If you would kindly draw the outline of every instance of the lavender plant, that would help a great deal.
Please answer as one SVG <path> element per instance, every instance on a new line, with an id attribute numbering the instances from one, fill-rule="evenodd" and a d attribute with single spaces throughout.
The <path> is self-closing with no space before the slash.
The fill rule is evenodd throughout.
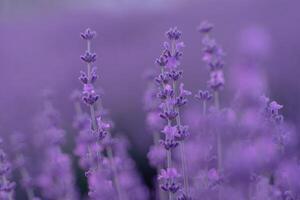
<path id="1" fill-rule="evenodd" d="M 72 163 L 72 155 L 65 152 L 66 132 L 62 125 L 59 111 L 55 108 L 49 91 L 44 92 L 43 110 L 35 116 L 33 126 L 29 127 L 26 134 L 22 132 L 13 132 L 4 140 L 10 142 L 0 142 L 0 200 L 12 200 L 18 198 L 32 200 L 75 200 L 79 199 L 92 200 L 145 200 L 149 199 L 168 200 L 300 200 L 300 186 L 299 137 L 295 128 L 283 115 L 284 106 L 264 95 L 269 93 L 266 81 L 257 68 L 253 69 L 255 65 L 255 57 L 259 52 L 251 53 L 240 60 L 246 67 L 229 66 L 224 70 L 224 52 L 211 33 L 215 27 L 208 22 L 202 22 L 198 29 L 202 36 L 202 60 L 208 71 L 208 80 L 206 85 L 194 95 L 201 105 L 188 102 L 188 98 L 192 93 L 185 88 L 182 82 L 183 74 L 181 62 L 184 44 L 181 40 L 182 33 L 175 26 L 166 32 L 167 41 L 163 43 L 162 53 L 156 61 L 158 67 L 147 72 L 146 76 L 147 86 L 144 98 L 144 109 L 146 113 L 146 125 L 153 139 L 153 143 L 147 155 L 149 163 L 156 171 L 154 179 L 153 196 L 149 195 L 149 188 L 145 186 L 135 163 L 130 154 L 130 139 L 119 133 L 114 122 L 103 104 L 104 91 L 96 84 L 98 80 L 97 69 L 94 65 L 98 56 L 92 50 L 92 45 L 97 33 L 87 28 L 80 36 L 86 42 L 87 50 L 80 58 L 87 66 L 80 73 L 79 79 L 83 86 L 82 91 L 75 91 L 71 96 L 76 113 L 73 120 L 75 148 L 71 149 L 78 162 Z M 85 173 L 84 181 L 87 185 L 88 192 L 79 194 L 73 169 L 74 164 L 79 166 L 81 172 Z M 232 74 L 225 86 L 225 71 L 229 68 L 240 68 Z M 238 91 L 221 99 L 230 88 Z"/>
<path id="2" fill-rule="evenodd" d="M 75 107 L 77 112 L 77 116 L 74 125 L 79 129 L 80 133 L 77 139 L 77 146 L 75 152 L 80 158 L 80 165 L 85 171 L 88 178 L 89 190 L 89 195 L 91 199 L 117 199 L 121 200 L 132 199 L 147 199 L 147 190 L 142 184 L 138 177 L 133 164 L 129 156 L 125 153 L 127 150 L 124 139 L 116 139 L 112 137 L 110 132 L 112 127 L 112 122 L 106 115 L 99 98 L 99 96 L 94 88 L 94 84 L 97 79 L 96 68 L 91 66 L 96 60 L 96 54 L 91 53 L 91 41 L 97 34 L 89 29 L 88 29 L 80 36 L 87 41 L 87 51 L 81 58 L 87 65 L 87 72 L 82 72 L 79 78 L 83 85 L 82 99 L 89 108 L 90 112 L 89 117 L 83 112 L 79 103 L 78 102 L 78 93 L 73 95 L 73 99 L 75 99 Z"/>
<path id="3" fill-rule="evenodd" d="M 161 188 L 169 193 L 169 199 L 173 199 L 174 193 L 179 198 L 187 199 L 190 196 L 188 179 L 186 169 L 186 165 L 184 141 L 189 134 L 188 127 L 181 124 L 180 113 L 180 108 L 187 103 L 187 97 L 192 93 L 182 88 L 184 87 L 183 83 L 178 84 L 180 78 L 182 77 L 183 71 L 179 69 L 180 61 L 182 54 L 182 48 L 184 47 L 184 43 L 179 41 L 182 33 L 175 27 L 166 32 L 166 35 L 170 42 L 164 42 L 164 49 L 162 55 L 155 62 L 161 67 L 161 72 L 155 79 L 158 85 L 158 91 L 157 96 L 161 101 L 159 107 L 161 110 L 160 117 L 166 120 L 166 124 L 162 131 L 164 135 L 164 139 L 160 140 L 161 145 L 164 147 L 167 153 L 167 168 L 161 170 L 158 180 L 160 181 Z M 172 150 L 179 145 L 181 155 L 181 175 L 172 164 Z M 183 189 L 179 179 L 182 174 L 183 178 Z"/>

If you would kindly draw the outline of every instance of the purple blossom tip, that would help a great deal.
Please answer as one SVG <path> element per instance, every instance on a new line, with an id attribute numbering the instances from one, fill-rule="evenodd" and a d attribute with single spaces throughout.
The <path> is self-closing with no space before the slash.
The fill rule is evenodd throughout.
<path id="1" fill-rule="evenodd" d="M 208 101 L 212 99 L 212 94 L 207 90 L 204 91 L 200 90 L 199 90 L 197 94 L 196 93 L 195 98 L 201 101 Z"/>
<path id="2" fill-rule="evenodd" d="M 166 37 L 170 40 L 179 40 L 182 34 L 181 31 L 178 30 L 177 27 L 173 27 L 175 28 L 170 28 L 166 33 Z"/>
<path id="3" fill-rule="evenodd" d="M 84 62 L 88 63 L 92 63 L 96 61 L 96 54 L 95 53 L 91 53 L 87 51 L 86 50 L 85 54 L 80 57 Z"/>
<path id="4" fill-rule="evenodd" d="M 198 27 L 198 31 L 202 33 L 209 33 L 214 27 L 215 26 L 207 21 L 203 21 Z"/>
<path id="5" fill-rule="evenodd" d="M 91 40 L 96 36 L 96 32 L 91 30 L 90 28 L 87 28 L 84 32 L 80 34 L 81 37 L 86 40 Z"/>
<path id="6" fill-rule="evenodd" d="M 178 171 L 174 168 L 167 168 L 166 170 L 164 169 L 161 170 L 159 176 L 158 175 L 158 180 L 161 181 L 160 187 L 164 190 L 167 191 L 174 193 L 176 193 L 181 187 L 177 179 L 182 176 L 177 172 Z"/>
<path id="7" fill-rule="evenodd" d="M 93 105 L 99 98 L 99 97 L 98 93 L 97 95 L 92 84 L 85 84 L 83 89 L 82 98 L 85 103 L 89 105 Z"/>
<path id="8" fill-rule="evenodd" d="M 165 67 L 167 65 L 168 61 L 168 60 L 165 55 L 161 55 L 160 57 L 156 59 L 155 63 L 161 67 Z"/>

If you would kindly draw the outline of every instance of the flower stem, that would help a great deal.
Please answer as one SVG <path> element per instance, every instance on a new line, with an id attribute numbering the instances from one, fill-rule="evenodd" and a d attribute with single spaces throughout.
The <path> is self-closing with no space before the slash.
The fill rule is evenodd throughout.
<path id="1" fill-rule="evenodd" d="M 171 168 L 172 164 L 171 150 L 170 148 L 167 152 L 167 168 Z M 170 190 L 168 193 L 169 194 L 168 197 L 169 195 L 169 200 L 172 200 L 172 194 Z"/>
<path id="2" fill-rule="evenodd" d="M 163 191 L 159 189 L 159 184 L 157 180 L 156 182 L 156 197 L 158 200 L 162 200 L 164 199 L 164 195 Z M 153 135 L 154 144 L 157 145 L 159 145 L 160 136 L 158 132 L 154 132 Z M 157 170 L 157 174 L 159 174 L 160 170 L 161 172 L 162 166 L 158 166 L 156 170 Z"/>
<path id="3" fill-rule="evenodd" d="M 218 172 L 220 176 L 220 172 L 221 173 L 223 169 L 222 162 L 222 140 L 221 135 L 219 131 L 217 131 L 217 147 L 218 163 Z M 220 108 L 219 95 L 218 91 L 216 91 L 214 92 L 214 96 L 215 106 L 218 111 Z M 221 200 L 222 198 L 222 190 L 220 185 L 218 193 L 218 199 Z"/>
<path id="4" fill-rule="evenodd" d="M 113 152 L 111 146 L 107 146 L 109 147 L 106 147 L 107 154 L 112 168 L 114 183 L 117 193 L 118 197 L 119 200 L 122 200 L 123 199 L 123 195 L 122 194 L 120 184 L 118 179 L 116 166 L 113 158 Z"/>
<path id="5" fill-rule="evenodd" d="M 187 163 L 185 155 L 185 140 L 181 141 L 179 146 L 180 150 L 181 164 L 182 171 L 184 183 L 184 189 L 185 193 L 189 198 L 189 183 L 187 175 L 186 170 Z M 178 107 L 177 109 L 176 107 L 178 114 L 176 118 L 176 121 L 177 125 L 181 125 L 180 111 Z M 176 84 L 174 80 L 173 85 L 173 89 L 175 93 L 177 93 L 176 88 Z"/>
<path id="6" fill-rule="evenodd" d="M 111 164 L 113 175 L 113 180 L 118 197 L 119 200 L 122 200 L 122 196 L 119 181 L 117 176 L 117 172 L 115 163 L 113 157 L 113 152 L 111 146 L 108 145 L 105 149 L 107 153 L 107 155 Z M 90 112 L 92 124 L 92 128 L 93 130 L 97 130 L 98 128 L 97 120 L 96 116 L 95 107 L 94 105 L 90 105 Z M 88 80 L 90 83 L 91 79 L 92 68 L 90 63 L 88 63 L 87 66 L 87 72 Z M 87 51 L 90 52 L 91 52 L 91 43 L 89 39 L 87 42 Z M 100 154 L 97 150 L 97 159 L 100 160 Z M 97 140 L 97 145 L 99 145 L 98 142 Z M 110 137 L 110 135 L 107 136 Z"/>
<path id="7" fill-rule="evenodd" d="M 222 140 L 221 135 L 218 131 L 217 133 L 217 144 L 218 160 L 218 168 L 219 172 L 222 171 L 222 166 L 223 168 L 222 163 Z M 219 101 L 219 95 L 218 91 L 215 91 L 214 96 L 215 102 L 215 106 L 218 111 L 220 106 Z"/>
<path id="8" fill-rule="evenodd" d="M 207 104 L 205 99 L 203 102 L 203 116 L 205 116 L 207 111 Z"/>

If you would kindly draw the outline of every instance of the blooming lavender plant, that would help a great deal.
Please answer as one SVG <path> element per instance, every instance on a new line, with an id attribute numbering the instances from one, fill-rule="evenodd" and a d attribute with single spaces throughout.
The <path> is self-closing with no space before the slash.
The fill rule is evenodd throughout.
<path id="1" fill-rule="evenodd" d="M 86 171 L 89 187 L 89 197 L 92 199 L 117 199 L 122 200 L 133 199 L 147 199 L 147 191 L 138 178 L 134 166 L 126 153 L 127 149 L 122 140 L 114 139 L 110 133 L 112 126 L 111 120 L 108 119 L 100 101 L 99 96 L 94 88 L 94 84 L 97 79 L 96 68 L 91 65 L 96 59 L 96 54 L 91 53 L 91 41 L 97 34 L 93 31 L 88 29 L 80 36 L 87 41 L 87 51 L 81 58 L 87 65 L 87 73 L 81 72 L 79 79 L 83 84 L 82 100 L 86 103 L 90 111 L 90 116 L 88 117 L 82 110 L 80 104 L 78 104 L 78 93 L 73 94 L 73 98 L 75 101 L 75 107 L 77 111 L 77 116 L 74 125 L 79 129 L 80 133 L 77 139 L 77 146 L 75 152 L 80 158 L 80 165 Z"/>
<path id="2" fill-rule="evenodd" d="M 215 109 L 219 109 L 220 105 L 219 98 L 219 92 L 223 87 L 225 83 L 223 72 L 224 61 L 223 60 L 224 53 L 221 47 L 217 43 L 215 39 L 211 37 L 211 32 L 214 26 L 208 22 L 204 20 L 200 25 L 198 29 L 204 36 L 202 40 L 203 48 L 203 60 L 209 68 L 209 73 L 210 78 L 208 82 L 208 87 L 213 91 L 215 104 Z M 217 147 L 218 173 L 222 173 L 223 167 L 222 159 L 223 155 L 222 150 L 222 137 L 220 131 L 217 131 Z M 199 94 L 195 98 L 203 98 L 203 112 L 206 113 L 206 101 L 210 99 L 211 95 L 207 92 L 203 92 L 199 91 Z"/>
<path id="3" fill-rule="evenodd" d="M 169 41 L 164 43 L 164 49 L 162 54 L 156 61 L 162 71 L 155 79 L 159 87 L 157 95 L 161 102 L 159 106 L 161 110 L 160 116 L 166 120 L 166 124 L 162 131 L 164 135 L 164 139 L 160 140 L 161 145 L 167 150 L 167 168 L 161 170 L 158 180 L 161 181 L 161 188 L 169 193 L 169 199 L 173 199 L 175 193 L 178 197 L 180 191 L 186 199 L 190 198 L 188 178 L 186 174 L 186 166 L 184 142 L 185 138 L 189 135 L 188 127 L 181 124 L 180 113 L 180 108 L 187 103 L 187 97 L 192 93 L 184 89 L 183 83 L 178 84 L 180 78 L 182 77 L 183 71 L 179 69 L 180 59 L 182 56 L 182 48 L 184 47 L 184 43 L 178 41 L 181 37 L 181 33 L 176 27 L 170 29 L 165 33 Z M 179 177 L 180 175 L 173 166 L 172 161 L 172 150 L 178 146 L 180 147 L 181 157 L 181 171 L 183 178 L 183 189 L 178 179 L 173 176 Z M 173 177 L 168 177 L 171 173 Z"/>

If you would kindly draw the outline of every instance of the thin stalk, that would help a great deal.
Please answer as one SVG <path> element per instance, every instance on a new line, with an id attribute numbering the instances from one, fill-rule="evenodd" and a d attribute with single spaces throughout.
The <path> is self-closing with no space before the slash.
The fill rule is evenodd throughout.
<path id="1" fill-rule="evenodd" d="M 113 157 L 113 152 L 111 146 L 107 146 L 109 147 L 106 147 L 106 151 L 109 158 L 110 163 L 112 168 L 114 183 L 117 193 L 118 197 L 119 200 L 122 200 L 123 199 L 123 195 L 122 194 L 120 185 L 117 175 L 117 171 L 115 163 Z"/>
<path id="2" fill-rule="evenodd" d="M 158 200 L 162 200 L 164 199 L 164 195 L 161 189 L 159 189 L 159 184 L 157 180 L 156 182 L 156 190 L 157 192 L 156 197 Z M 153 136 L 154 144 L 157 145 L 159 144 L 160 137 L 159 133 L 155 132 L 154 131 Z M 157 169 L 157 173 L 158 175 L 161 170 L 163 168 L 160 166 L 159 165 Z"/>
<path id="3" fill-rule="evenodd" d="M 217 147 L 218 161 L 217 159 L 218 163 L 218 170 L 219 174 L 221 173 L 223 169 L 222 162 L 222 140 L 221 135 L 219 131 L 217 131 Z M 218 91 L 215 91 L 214 94 L 215 106 L 218 111 L 220 106 L 219 99 L 219 95 Z M 218 199 L 221 200 L 222 198 L 222 190 L 220 186 L 218 193 Z"/>
<path id="4" fill-rule="evenodd" d="M 223 167 L 222 164 L 222 140 L 221 135 L 218 130 L 217 133 L 217 144 L 218 160 L 218 168 L 219 172 L 221 171 Z M 217 110 L 218 108 L 218 111 L 220 106 L 219 101 L 219 95 L 218 91 L 215 91 L 214 96 L 215 102 L 215 106 Z"/>
<path id="5" fill-rule="evenodd" d="M 203 102 L 203 115 L 205 116 L 207 112 L 207 103 L 205 99 Z"/>
<path id="6" fill-rule="evenodd" d="M 171 168 L 172 166 L 172 152 L 170 148 L 168 151 L 167 149 L 167 168 Z M 171 193 L 169 190 L 168 195 L 168 199 L 171 200 L 173 199 L 172 191 Z M 169 119 L 168 121 L 168 126 L 172 125 L 171 124 L 171 122 Z"/>
<path id="7" fill-rule="evenodd" d="M 116 188 L 117 193 L 118 197 L 119 200 L 122 200 L 122 196 L 119 182 L 117 176 L 116 168 L 115 163 L 113 159 L 113 152 L 110 146 L 107 146 L 105 150 L 106 150 L 108 157 L 112 167 L 113 175 L 113 181 Z M 92 129 L 97 131 L 98 127 L 95 111 L 95 107 L 94 105 L 90 105 L 90 112 L 92 124 Z M 89 62 L 87 65 L 87 73 L 89 83 L 91 79 L 91 74 L 92 70 L 91 65 Z M 91 43 L 88 39 L 87 44 L 87 51 L 90 52 L 91 52 Z M 99 156 L 99 152 L 97 152 L 97 157 L 99 161 L 100 154 Z M 98 140 L 97 143 L 98 145 Z"/>
<path id="8" fill-rule="evenodd" d="M 185 153 L 185 142 L 184 140 L 180 142 L 179 149 L 180 147 L 181 164 L 182 171 L 184 182 L 184 189 L 185 193 L 189 198 L 189 183 L 186 171 L 187 165 L 187 163 Z M 176 108 L 177 112 L 178 112 L 178 116 L 176 117 L 176 121 L 177 125 L 181 125 L 180 111 L 179 108 Z M 177 83 L 173 82 L 173 89 L 175 93 L 177 93 L 176 88 L 176 84 Z"/>
<path id="9" fill-rule="evenodd" d="M 170 148 L 167 152 L 167 167 L 170 168 L 171 168 L 172 164 L 171 150 Z M 172 192 L 169 191 L 168 193 L 169 195 L 169 200 L 172 200 Z"/>

